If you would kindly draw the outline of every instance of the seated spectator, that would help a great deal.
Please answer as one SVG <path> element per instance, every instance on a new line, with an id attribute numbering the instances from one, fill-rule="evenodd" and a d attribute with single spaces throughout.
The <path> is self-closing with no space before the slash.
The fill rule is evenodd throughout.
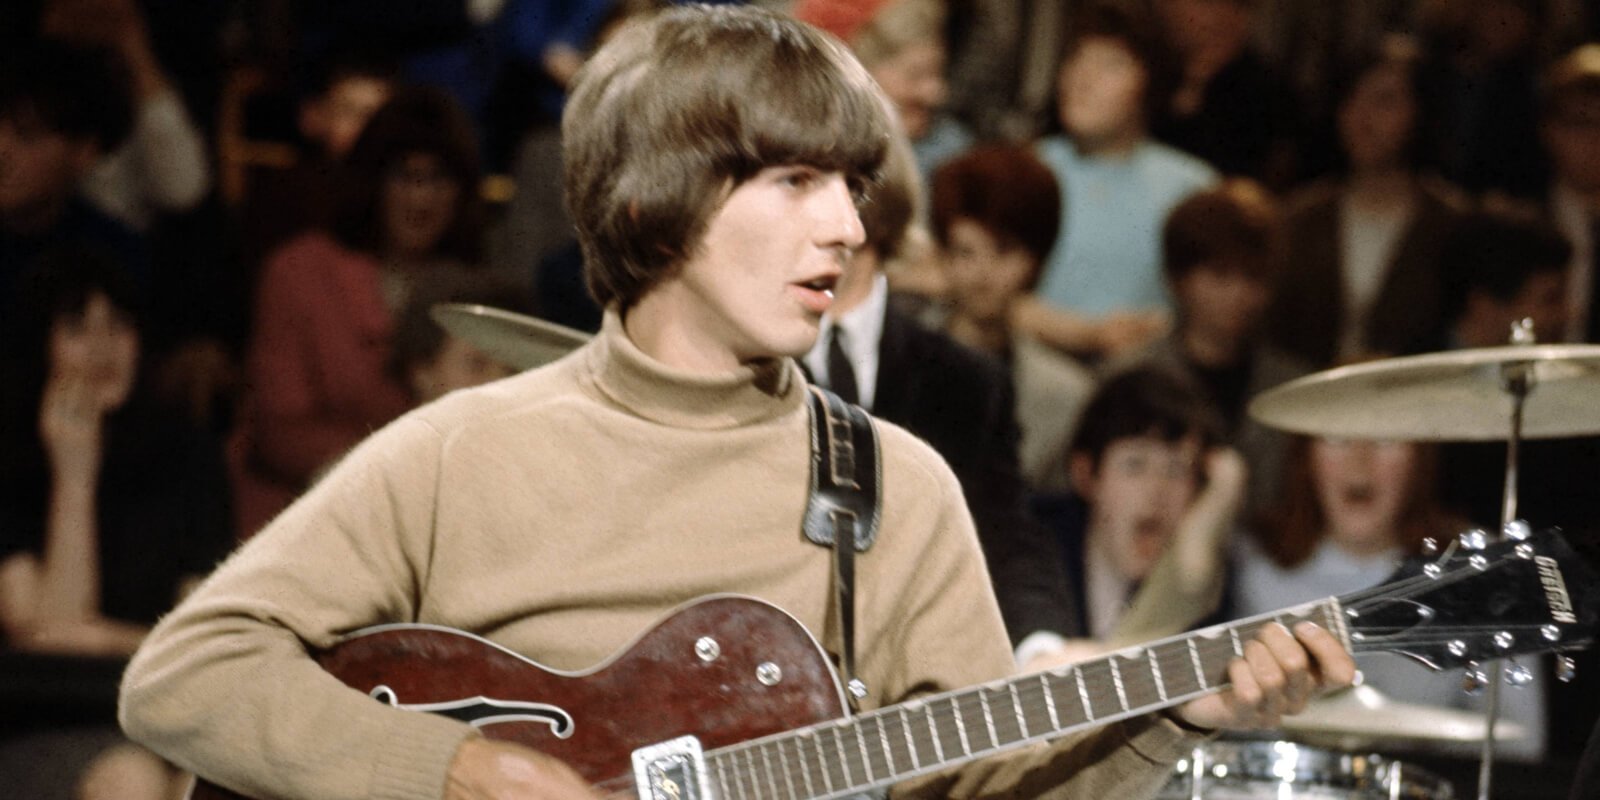
<path id="1" fill-rule="evenodd" d="M 389 368 L 390 375 L 407 387 L 413 404 L 419 405 L 431 402 L 454 390 L 474 386 L 511 375 L 515 370 L 489 356 L 469 342 L 446 331 L 430 315 L 438 303 L 467 303 L 520 312 L 526 298 L 510 288 L 468 272 L 447 276 L 441 275 L 427 287 L 419 287 L 397 319 Z"/>
<path id="2" fill-rule="evenodd" d="M 902 125 L 911 141 L 919 174 L 925 182 L 936 167 L 970 146 L 975 139 L 966 127 L 943 109 L 948 93 L 946 78 L 945 8 L 942 0 L 800 0 L 792 11 L 796 17 L 831 32 L 846 43 L 895 105 Z"/>
<path id="3" fill-rule="evenodd" d="M 1569 265 L 1566 341 L 1600 343 L 1600 258 L 1600 43 L 1590 43 L 1576 49 L 1549 67 L 1544 81 L 1541 114 L 1542 139 L 1553 171 L 1545 200 L 1553 222 L 1574 248 Z"/>
<path id="4" fill-rule="evenodd" d="M 1156 4 L 1165 35 L 1180 63 L 1180 80 L 1166 108 L 1151 126 L 1157 138 L 1207 161 L 1224 174 L 1249 177 L 1276 188 L 1284 188 L 1295 176 L 1298 105 L 1292 87 L 1252 46 L 1252 36 L 1258 31 L 1259 0 L 1160 0 Z"/>
<path id="5" fill-rule="evenodd" d="M 441 267 L 469 267 L 478 264 L 480 241 L 477 152 L 471 125 L 455 103 L 437 90 L 416 89 L 400 92 L 375 115 L 349 153 L 350 192 L 332 233 L 309 232 L 285 245 L 268 260 L 259 289 L 255 332 L 247 355 L 247 380 L 250 390 L 239 440 L 241 532 L 249 535 L 305 488 L 312 475 L 369 433 L 411 406 L 406 387 L 386 373 L 396 315 L 416 287 L 427 284 Z"/>
<path id="6" fill-rule="evenodd" d="M 1419 101 L 1416 53 L 1405 41 L 1390 40 L 1349 69 L 1337 94 L 1337 133 L 1345 164 L 1338 177 L 1313 186 L 1290 200 L 1287 273 L 1269 311 L 1268 333 L 1273 342 L 1319 369 L 1358 352 L 1379 352 L 1397 355 L 1419 353 L 1438 340 L 1441 331 L 1442 249 L 1458 219 L 1462 203 L 1455 192 L 1427 175 L 1422 164 L 1428 140 L 1421 130 L 1425 120 Z"/>
<path id="7" fill-rule="evenodd" d="M 371 118 L 392 95 L 396 87 L 398 66 L 352 53 L 336 55 L 315 68 L 299 101 L 296 125 L 303 142 L 296 163 L 288 169 L 264 172 L 251 182 L 240 217 L 246 258 L 252 266 L 284 243 L 311 228 L 331 225 L 341 180 L 340 165 Z"/>
<path id="8" fill-rule="evenodd" d="M 153 50 L 143 11 L 135 0 L 47 0 L 42 25 L 45 35 L 84 45 L 108 48 L 122 59 L 131 73 L 135 116 L 131 134 L 122 146 L 104 154 L 85 178 L 83 193 L 101 210 L 136 230 L 147 231 L 158 214 L 191 210 L 204 199 L 210 187 L 208 155 L 202 135 L 190 119 L 183 100 L 165 74 Z"/>
<path id="9" fill-rule="evenodd" d="M 1069 452 L 1070 493 L 1036 498 L 1032 510 L 1054 535 L 1049 550 L 1032 554 L 1035 559 L 1054 559 L 1064 564 L 1069 588 L 1075 595 L 1077 615 L 1065 628 L 1029 630 L 1016 651 L 1025 669 L 1051 667 L 1112 649 L 1181 632 L 1203 621 L 1218 607 L 1222 596 L 1224 554 L 1244 492 L 1244 465 L 1235 452 L 1219 447 L 1218 426 L 1210 408 L 1190 383 L 1158 368 L 1131 369 L 1108 378 L 1087 404 Z M 1009 588 L 1002 582 L 996 588 L 1003 598 Z"/>
<path id="10" fill-rule="evenodd" d="M 77 191 L 82 180 L 107 152 L 114 151 L 127 136 L 132 122 L 131 101 L 125 77 L 108 53 L 45 40 L 0 55 L 0 313 L 18 296 L 20 275 L 45 252 L 67 244 L 93 245 L 116 258 L 130 271 L 141 290 L 149 290 L 147 253 L 142 238 L 89 204 Z"/>
<path id="11" fill-rule="evenodd" d="M 931 190 L 933 232 L 943 251 L 941 261 L 949 288 L 949 314 L 942 327 L 956 341 L 991 355 L 1008 366 L 1016 398 L 1016 415 L 1020 430 L 1019 459 L 1023 477 L 1034 489 L 1066 489 L 1065 453 L 1078 415 L 1094 386 L 1091 373 L 1069 357 L 1011 328 L 1010 311 L 1014 301 L 1035 289 L 1043 260 L 1054 244 L 1060 220 L 1059 191 L 1053 174 L 1026 148 L 994 144 L 971 150 L 942 165 L 934 174 Z"/>
<path id="12" fill-rule="evenodd" d="M 1110 7 L 1095 7 L 1081 14 L 1059 74 L 1058 95 L 1063 133 L 1039 140 L 1038 155 L 1055 173 L 1063 194 L 1061 235 L 1047 260 L 1035 299 L 1018 304 L 1016 324 L 1042 341 L 1086 359 L 1098 359 L 1148 343 L 1167 327 L 1171 304 L 1160 277 L 1160 227 L 1170 210 L 1188 195 L 1215 182 L 1217 173 L 1202 161 L 1154 141 L 1148 136 L 1148 122 L 1164 99 L 1166 70 L 1157 40 L 1131 15 Z"/>
<path id="13" fill-rule="evenodd" d="M 1310 439 L 1298 436 L 1290 448 L 1283 502 L 1263 516 L 1249 537 L 1241 537 L 1234 554 L 1231 616 L 1246 617 L 1376 586 L 1389 577 L 1404 557 L 1418 555 L 1426 537 L 1444 543 L 1463 527 L 1442 509 L 1435 494 L 1436 457 L 1433 448 L 1411 442 Z M 1458 679 L 1431 671 L 1397 653 L 1368 653 L 1355 656 L 1366 683 L 1394 701 L 1439 706 L 1469 707 L 1478 702 L 1461 691 Z M 1498 752 L 1520 759 L 1537 758 L 1544 746 L 1543 690 L 1538 684 L 1501 692 L 1503 717 L 1527 726 L 1528 738 L 1500 743 Z M 1471 743 L 1456 754 L 1477 755 L 1478 743 Z"/>
<path id="14" fill-rule="evenodd" d="M 1568 320 L 1566 267 L 1573 249 L 1553 227 L 1532 216 L 1521 216 L 1509 211 L 1482 211 L 1467 216 L 1445 247 L 1443 259 L 1449 266 L 1449 278 L 1445 286 L 1442 309 L 1448 327 L 1447 348 L 1486 348 L 1510 344 L 1512 324 L 1531 319 L 1536 340 L 1548 343 L 1562 341 Z"/>
<path id="15" fill-rule="evenodd" d="M 1174 331 L 1108 368 L 1115 370 L 1131 364 L 1153 364 L 1193 380 L 1219 415 L 1225 441 L 1241 452 L 1250 468 L 1249 509 L 1259 509 L 1276 498 L 1285 442 L 1283 435 L 1248 418 L 1246 405 L 1256 394 L 1312 371 L 1307 365 L 1264 341 L 1259 335 L 1265 312 L 1282 267 L 1281 222 L 1275 203 L 1259 185 L 1241 177 L 1192 196 L 1173 210 L 1163 229 L 1163 265 L 1167 283 L 1178 304 Z"/>
<path id="16" fill-rule="evenodd" d="M 90 251 L 62 250 L 47 254 L 26 278 L 19 308 L 5 324 L 8 359 L 0 370 L 0 631 L 5 648 L 58 655 L 124 658 L 132 654 L 156 620 L 227 553 L 233 542 L 225 471 L 217 443 L 179 416 L 153 405 L 139 378 L 142 347 L 135 288 L 117 263 Z M 164 800 L 173 796 L 175 774 L 157 758 L 123 739 L 109 717 L 96 726 L 37 721 L 22 735 L 0 742 L 0 781 L 9 796 L 36 798 L 66 797 Z"/>

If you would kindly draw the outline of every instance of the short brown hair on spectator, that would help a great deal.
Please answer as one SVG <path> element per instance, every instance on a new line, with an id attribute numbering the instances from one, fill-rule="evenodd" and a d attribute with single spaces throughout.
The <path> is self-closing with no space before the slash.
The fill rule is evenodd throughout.
<path id="1" fill-rule="evenodd" d="M 1279 212 L 1270 194 L 1259 184 L 1244 178 L 1231 178 L 1213 188 L 1196 193 L 1175 207 L 1166 220 L 1163 231 L 1163 268 L 1169 282 L 1177 282 L 1201 265 L 1225 261 L 1228 268 L 1241 270 L 1251 278 L 1269 284 L 1276 279 L 1282 256 Z"/>
<path id="2" fill-rule="evenodd" d="M 1061 216 L 1061 197 L 1059 184 L 1051 171 L 1028 148 L 1012 145 L 992 144 L 977 147 L 940 166 L 931 179 L 931 204 L 933 233 L 941 245 L 948 246 L 950 226 L 958 219 L 967 219 L 978 224 L 994 237 L 1002 249 L 1024 248 L 1036 263 L 1034 277 L 1038 277 L 1039 267 L 1052 249 L 1058 236 Z"/>
<path id="3" fill-rule="evenodd" d="M 1176 57 L 1161 37 L 1158 26 L 1148 13 L 1102 1 L 1087 6 L 1073 16 L 1068 26 L 1066 52 L 1057 70 L 1090 39 L 1111 39 L 1122 45 L 1143 67 L 1146 79 L 1141 106 L 1147 127 L 1160 118 L 1180 83 L 1181 73 Z M 1053 118 L 1060 116 L 1057 108 Z"/>
<path id="4" fill-rule="evenodd" d="M 615 303 L 626 309 L 688 258 L 729 189 L 767 167 L 798 163 L 842 172 L 857 182 L 874 181 L 884 161 L 890 127 L 886 103 L 870 76 L 837 40 L 791 18 L 753 7 L 676 7 L 625 26 L 580 71 L 564 116 L 562 129 L 566 199 L 582 246 L 588 289 L 602 307 Z"/>

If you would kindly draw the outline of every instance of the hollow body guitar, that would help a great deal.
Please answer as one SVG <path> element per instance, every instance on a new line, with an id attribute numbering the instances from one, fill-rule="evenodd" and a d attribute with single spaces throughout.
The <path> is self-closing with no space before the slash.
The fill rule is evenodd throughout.
<path id="1" fill-rule="evenodd" d="M 560 674 L 472 634 L 431 626 L 391 625 L 360 631 L 317 657 L 326 671 L 380 703 L 462 719 L 490 737 L 521 743 L 564 760 L 609 797 L 661 800 L 791 800 L 844 797 L 1067 733 L 1164 708 L 1225 688 L 1227 665 L 1261 626 L 1310 620 L 1336 633 L 1353 652 L 1388 651 L 1408 655 L 1435 669 L 1459 666 L 1474 673 L 1484 661 L 1514 655 L 1579 649 L 1591 643 L 1600 608 L 1594 573 L 1555 532 L 1474 548 L 1453 548 L 1437 561 L 1413 561 L 1376 588 L 1161 640 L 1047 673 L 1022 676 L 848 716 L 831 661 L 809 633 L 784 611 L 751 597 L 717 596 L 690 603 L 669 615 L 618 656 L 589 672 Z M 243 797 L 200 779 L 191 800 Z"/>

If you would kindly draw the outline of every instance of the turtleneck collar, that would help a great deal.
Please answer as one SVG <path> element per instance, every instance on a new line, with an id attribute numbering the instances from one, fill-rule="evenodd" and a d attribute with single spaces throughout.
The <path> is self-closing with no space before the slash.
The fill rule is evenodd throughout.
<path id="1" fill-rule="evenodd" d="M 627 336 L 620 316 L 614 307 L 605 311 L 601 333 L 586 347 L 585 366 L 586 377 L 601 394 L 640 417 L 674 427 L 709 430 L 733 428 L 769 420 L 791 411 L 803 403 L 804 379 L 791 358 L 764 359 L 725 373 L 708 375 L 673 368 L 644 353 Z"/>

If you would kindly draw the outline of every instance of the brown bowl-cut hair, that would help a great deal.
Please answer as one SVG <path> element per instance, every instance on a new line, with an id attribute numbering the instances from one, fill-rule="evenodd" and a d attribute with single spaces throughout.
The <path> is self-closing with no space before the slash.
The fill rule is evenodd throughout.
<path id="1" fill-rule="evenodd" d="M 992 144 L 977 147 L 940 166 L 931 179 L 931 214 L 934 234 L 942 246 L 949 246 L 950 227 L 959 219 L 971 220 L 988 232 L 1003 249 L 1024 248 L 1036 264 L 1028 289 L 1037 281 L 1042 263 L 1056 243 L 1061 219 L 1061 192 L 1054 174 L 1026 147 L 1007 144 Z"/>
<path id="2" fill-rule="evenodd" d="M 1225 262 L 1229 267 L 1241 270 L 1252 279 L 1271 286 L 1280 271 L 1284 245 L 1278 208 L 1265 188 L 1247 178 L 1231 178 L 1216 187 L 1194 194 L 1175 207 L 1163 225 L 1163 268 L 1169 281 L 1177 282 L 1201 265 Z"/>
<path id="3" fill-rule="evenodd" d="M 713 215 L 732 187 L 770 166 L 801 164 L 842 173 L 866 185 L 875 182 L 884 160 L 890 126 L 883 97 L 867 73 L 837 40 L 789 17 L 749 7 L 677 7 L 627 25 L 591 59 L 579 75 L 562 121 L 566 200 L 582 246 L 586 282 L 597 303 L 627 309 L 692 254 Z"/>

